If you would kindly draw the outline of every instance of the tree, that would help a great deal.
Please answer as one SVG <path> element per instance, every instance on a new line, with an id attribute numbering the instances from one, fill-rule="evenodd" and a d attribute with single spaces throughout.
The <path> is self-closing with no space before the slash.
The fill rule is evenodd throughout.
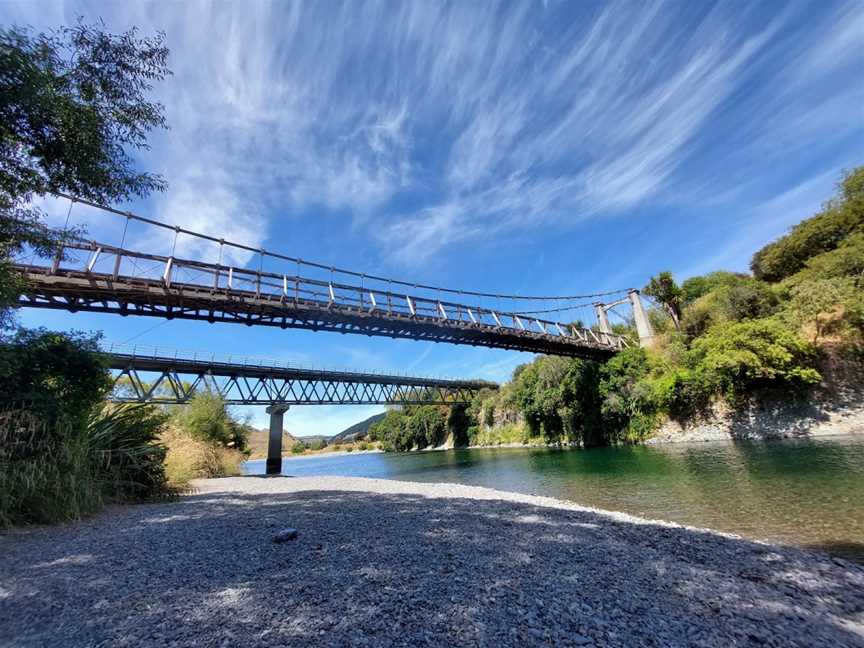
<path id="1" fill-rule="evenodd" d="M 799 328 L 812 328 L 812 343 L 816 344 L 826 333 L 851 326 L 860 327 L 864 314 L 864 292 L 856 285 L 854 277 L 827 277 L 813 279 L 796 285 L 790 289 L 790 299 L 783 314 L 785 320 Z"/>
<path id="2" fill-rule="evenodd" d="M 148 149 L 146 137 L 153 128 L 166 128 L 163 105 L 146 99 L 154 83 L 171 74 L 167 67 L 168 50 L 161 32 L 150 38 L 139 38 L 134 28 L 118 35 L 106 33 L 101 25 L 79 24 L 40 35 L 18 27 L 0 30 L 0 319 L 0 324 L 9 325 L 9 307 L 14 304 L 20 291 L 19 279 L 10 267 L 10 258 L 26 247 L 34 247 L 38 252 L 51 254 L 66 233 L 45 227 L 41 211 L 30 204 L 33 198 L 51 192 L 61 192 L 104 203 L 146 195 L 155 190 L 164 190 L 166 183 L 160 176 L 136 171 L 129 150 Z"/>
<path id="3" fill-rule="evenodd" d="M 370 426 L 369 435 L 370 439 L 379 441 L 383 450 L 388 451 L 406 451 L 411 449 L 414 445 L 412 436 L 408 430 L 408 417 L 403 409 L 391 409 L 386 412 L 385 417 Z"/>
<path id="4" fill-rule="evenodd" d="M 690 339 L 703 335 L 714 324 L 727 321 L 739 321 L 747 319 L 760 319 L 774 314 L 778 305 L 778 298 L 770 285 L 747 275 L 740 275 L 728 273 L 712 273 L 715 278 L 714 287 L 686 307 L 683 312 L 682 323 L 683 330 Z"/>
<path id="5" fill-rule="evenodd" d="M 734 273 L 726 271 L 715 271 L 706 275 L 690 277 L 681 284 L 681 298 L 682 306 L 686 306 L 693 303 L 701 297 L 722 286 L 736 283 L 737 281 L 748 277 L 748 275 L 740 273 Z"/>
<path id="6" fill-rule="evenodd" d="M 177 411 L 175 418 L 176 423 L 183 431 L 187 432 L 197 439 L 226 447 L 232 447 L 241 451 L 245 450 L 249 433 L 249 426 L 244 422 L 237 420 L 229 409 L 223 397 L 219 394 L 208 392 L 202 392 L 194 395 L 187 405 Z"/>
<path id="7" fill-rule="evenodd" d="M 563 405 L 559 410 L 565 432 L 571 442 L 581 442 L 586 447 L 608 445 L 609 440 L 604 431 L 601 415 L 602 402 L 599 396 L 600 363 L 593 361 L 570 359 L 567 374 L 563 377 L 560 388 Z"/>
<path id="8" fill-rule="evenodd" d="M 845 174 L 840 184 L 838 197 L 828 202 L 820 213 L 796 225 L 788 234 L 758 250 L 752 258 L 751 269 L 756 277 L 770 282 L 779 281 L 794 274 L 804 268 L 809 259 L 837 248 L 851 233 L 864 231 L 864 165 Z"/>
<path id="9" fill-rule="evenodd" d="M 447 432 L 447 407 L 428 405 L 422 405 L 412 409 L 407 421 L 407 428 L 411 436 L 413 443 L 418 449 L 440 445 L 445 440 Z"/>
<path id="10" fill-rule="evenodd" d="M 60 419 L 75 426 L 83 423 L 94 408 L 110 390 L 111 382 L 110 375 L 101 358 L 94 352 L 98 350 L 98 337 L 76 334 L 57 333 L 40 329 L 36 330 L 19 330 L 13 335 L 0 339 L 0 406 L 25 405 L 31 410 L 50 420 Z"/>
<path id="11" fill-rule="evenodd" d="M 649 282 L 643 289 L 643 293 L 656 299 L 668 312 L 677 330 L 680 330 L 681 308 L 681 304 L 682 292 L 670 272 L 665 271 L 651 278 Z"/>
<path id="12" fill-rule="evenodd" d="M 645 348 L 631 347 L 620 352 L 604 364 L 600 371 L 600 379 L 597 388 L 602 403 L 601 408 L 606 434 L 609 438 L 627 441 L 638 441 L 650 434 L 653 429 L 658 408 L 651 386 L 647 379 L 650 371 L 649 359 Z"/>
<path id="13" fill-rule="evenodd" d="M 454 447 L 462 447 L 468 445 L 469 441 L 469 436 L 468 431 L 474 421 L 468 412 L 468 406 L 456 404 L 448 408 L 446 420 L 447 434 L 452 435 Z"/>

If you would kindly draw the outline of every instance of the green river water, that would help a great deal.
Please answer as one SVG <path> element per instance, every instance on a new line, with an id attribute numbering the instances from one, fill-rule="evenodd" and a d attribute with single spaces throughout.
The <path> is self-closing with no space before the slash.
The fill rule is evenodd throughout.
<path id="1" fill-rule="evenodd" d="M 730 532 L 751 538 L 819 549 L 864 562 L 864 435 L 769 442 L 726 442 L 577 450 L 488 448 L 393 454 L 375 453 L 286 458 L 282 470 L 285 475 L 344 475 L 428 482 L 452 482 L 565 499 L 585 505 Z M 248 474 L 263 473 L 264 461 L 251 461 L 246 464 Z"/>

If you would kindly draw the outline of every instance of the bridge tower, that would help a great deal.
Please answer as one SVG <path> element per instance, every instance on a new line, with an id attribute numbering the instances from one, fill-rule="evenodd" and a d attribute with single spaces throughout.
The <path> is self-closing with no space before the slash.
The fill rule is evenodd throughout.
<path id="1" fill-rule="evenodd" d="M 599 326 L 600 332 L 608 334 L 612 333 L 612 329 L 608 318 L 607 307 L 601 303 L 594 304 L 595 311 Z"/>
<path id="2" fill-rule="evenodd" d="M 598 303 L 594 304 L 595 311 L 600 331 L 605 334 L 612 334 L 612 329 L 608 317 L 608 310 L 618 305 L 630 303 L 639 340 L 641 346 L 645 348 L 651 347 L 654 342 L 654 332 L 641 301 L 639 290 L 631 288 L 626 298 L 608 304 Z"/>
<path id="3" fill-rule="evenodd" d="M 650 348 L 654 343 L 654 332 L 641 301 L 639 290 L 635 289 L 631 289 L 628 293 L 628 297 L 631 303 L 634 318 L 641 347 Z"/>

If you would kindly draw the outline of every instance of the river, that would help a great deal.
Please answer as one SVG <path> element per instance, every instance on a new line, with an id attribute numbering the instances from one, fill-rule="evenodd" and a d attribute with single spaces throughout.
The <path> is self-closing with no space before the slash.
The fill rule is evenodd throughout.
<path id="1" fill-rule="evenodd" d="M 586 450 L 560 450 L 540 448 L 490 448 L 390 454 L 368 453 L 287 458 L 283 463 L 284 475 L 342 475 L 430 482 L 452 482 L 559 498 L 590 506 L 735 533 L 750 538 L 825 550 L 864 563 L 864 435 L 767 442 L 726 442 L 609 448 Z M 263 474 L 264 461 L 246 462 L 247 474 Z"/>

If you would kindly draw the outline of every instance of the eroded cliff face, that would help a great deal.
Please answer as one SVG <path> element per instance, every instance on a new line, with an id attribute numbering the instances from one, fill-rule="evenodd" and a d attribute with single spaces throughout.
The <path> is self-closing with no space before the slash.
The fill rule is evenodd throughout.
<path id="1" fill-rule="evenodd" d="M 829 352 L 824 355 L 819 367 L 823 380 L 819 387 L 806 394 L 777 390 L 759 392 L 733 407 L 723 402 L 717 403 L 703 416 L 684 421 L 668 420 L 647 443 L 662 443 L 738 439 L 766 440 L 770 439 L 851 434 L 864 434 L 864 360 Z"/>
<path id="2" fill-rule="evenodd" d="M 521 426 L 525 424 L 525 420 L 523 414 L 517 411 L 513 411 L 496 408 L 496 410 L 493 414 L 494 423 L 491 427 L 496 428 L 511 425 Z"/>

